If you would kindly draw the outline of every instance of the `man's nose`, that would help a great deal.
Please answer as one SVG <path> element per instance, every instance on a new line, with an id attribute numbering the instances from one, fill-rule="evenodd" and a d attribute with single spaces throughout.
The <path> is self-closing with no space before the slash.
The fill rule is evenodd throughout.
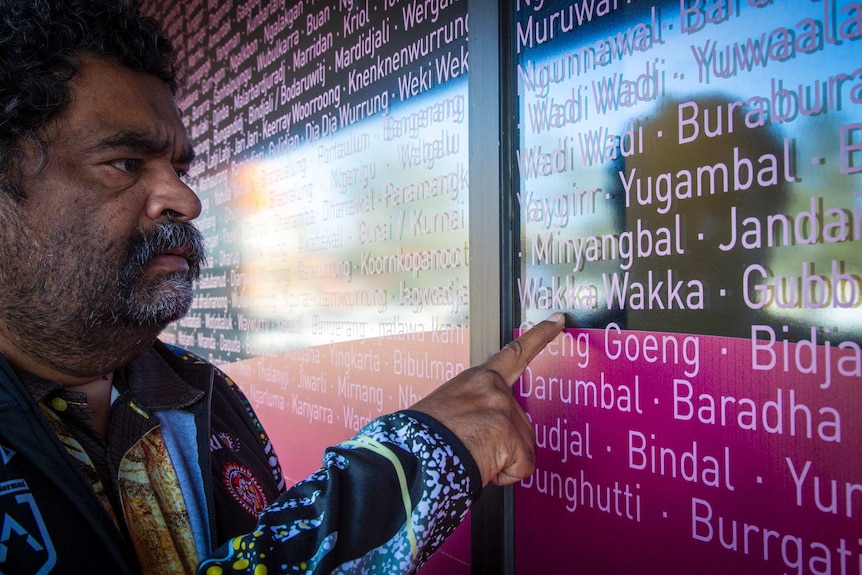
<path id="1" fill-rule="evenodd" d="M 146 215 L 153 221 L 159 221 L 166 218 L 178 221 L 192 221 L 201 214 L 201 201 L 197 195 L 172 168 L 159 170 L 149 185 L 146 209 Z"/>

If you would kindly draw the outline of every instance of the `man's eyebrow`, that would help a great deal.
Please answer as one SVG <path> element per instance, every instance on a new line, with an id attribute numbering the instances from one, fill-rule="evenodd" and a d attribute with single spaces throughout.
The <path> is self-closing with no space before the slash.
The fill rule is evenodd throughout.
<path id="1" fill-rule="evenodd" d="M 157 155 L 163 153 L 172 148 L 172 142 L 167 139 L 159 139 L 140 132 L 126 130 L 122 130 L 97 142 L 93 147 L 95 151 L 120 149 L 131 150 L 139 153 Z M 192 146 L 188 144 L 183 147 L 175 161 L 182 163 L 191 163 L 196 154 Z"/>

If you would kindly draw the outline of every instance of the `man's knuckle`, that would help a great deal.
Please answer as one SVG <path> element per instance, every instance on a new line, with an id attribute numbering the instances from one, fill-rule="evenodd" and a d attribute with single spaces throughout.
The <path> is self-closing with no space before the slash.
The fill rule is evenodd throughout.
<path id="1" fill-rule="evenodd" d="M 493 384 L 498 384 L 502 383 L 505 387 L 506 382 L 504 377 L 497 371 L 485 365 L 471 368 L 472 376 L 480 380 Z"/>
<path id="2" fill-rule="evenodd" d="M 519 340 L 514 340 L 504 345 L 503 349 L 505 352 L 514 354 L 519 358 L 523 353 L 523 346 Z"/>

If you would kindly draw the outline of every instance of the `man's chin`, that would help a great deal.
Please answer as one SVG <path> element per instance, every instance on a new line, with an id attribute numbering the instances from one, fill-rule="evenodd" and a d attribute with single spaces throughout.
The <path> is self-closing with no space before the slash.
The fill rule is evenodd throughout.
<path id="1" fill-rule="evenodd" d="M 129 303 L 126 316 L 130 324 L 153 328 L 160 330 L 185 316 L 191 309 L 194 299 L 192 284 L 186 280 L 178 281 L 174 280 L 167 285 L 154 286 L 150 289 L 138 290 Z"/>

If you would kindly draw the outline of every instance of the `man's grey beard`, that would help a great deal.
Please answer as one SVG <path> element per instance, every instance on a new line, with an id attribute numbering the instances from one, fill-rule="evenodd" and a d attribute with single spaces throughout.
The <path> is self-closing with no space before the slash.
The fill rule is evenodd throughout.
<path id="1" fill-rule="evenodd" d="M 206 262 L 204 238 L 193 224 L 171 222 L 163 224 L 157 224 L 154 229 L 139 233 L 130 243 L 128 261 L 119 274 L 118 282 L 119 316 L 112 320 L 129 325 L 159 325 L 163 327 L 185 315 L 193 303 L 193 282 L 199 278 L 201 268 Z M 177 272 L 152 278 L 145 277 L 143 271 L 148 262 L 161 253 L 183 247 L 187 252 L 189 269 L 185 272 Z"/>

